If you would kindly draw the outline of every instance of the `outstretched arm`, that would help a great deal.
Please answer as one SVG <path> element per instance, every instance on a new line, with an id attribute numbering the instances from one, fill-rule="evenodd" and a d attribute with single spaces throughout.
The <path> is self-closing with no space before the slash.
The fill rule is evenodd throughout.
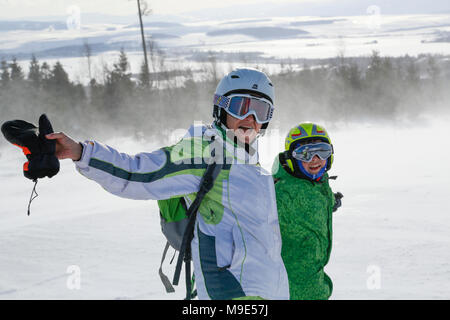
<path id="1" fill-rule="evenodd" d="M 163 148 L 150 153 L 145 152 L 134 155 L 123 154 L 111 147 L 94 141 L 78 143 L 63 132 L 46 135 L 47 139 L 56 139 L 56 156 L 60 159 L 73 159 L 78 171 L 84 176 L 99 183 L 106 191 L 121 197 L 135 199 L 153 199 L 158 200 L 197 192 L 201 174 L 205 168 L 204 164 L 196 165 L 187 165 L 172 163 L 170 153 L 171 148 Z"/>

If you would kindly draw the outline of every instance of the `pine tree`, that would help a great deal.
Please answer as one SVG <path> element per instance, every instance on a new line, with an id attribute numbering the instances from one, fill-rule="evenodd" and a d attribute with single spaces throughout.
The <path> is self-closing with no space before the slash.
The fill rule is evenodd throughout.
<path id="1" fill-rule="evenodd" d="M 412 59 L 411 58 L 407 66 L 406 79 L 412 86 L 417 86 L 420 79 L 420 73 L 415 61 Z"/>
<path id="2" fill-rule="evenodd" d="M 435 85 L 437 84 L 439 79 L 441 75 L 441 70 L 438 64 L 435 56 L 430 55 L 427 60 L 427 71 L 431 81 Z"/>
<path id="3" fill-rule="evenodd" d="M 61 63 L 59 61 L 57 62 L 56 62 L 51 72 L 51 76 L 50 78 L 54 85 L 60 87 L 69 87 L 70 83 L 69 78 L 67 73 L 64 69 Z"/>
<path id="4" fill-rule="evenodd" d="M 29 69 L 28 78 L 31 82 L 34 87 L 39 88 L 41 84 L 42 80 L 42 75 L 39 64 L 34 54 L 33 54 L 30 62 Z"/>
<path id="5" fill-rule="evenodd" d="M 50 105 L 54 108 L 58 110 L 71 110 L 73 106 L 75 106 L 77 102 L 76 99 L 76 91 L 73 84 L 70 81 L 67 73 L 61 63 L 57 61 L 50 70 L 47 66 L 42 65 L 41 70 L 46 73 L 43 79 L 44 84 L 44 88 L 48 96 L 48 105 Z"/>
<path id="6" fill-rule="evenodd" d="M 1 86 L 4 88 L 8 86 L 11 79 L 10 77 L 9 66 L 7 61 L 6 60 L 2 60 L 1 63 Z"/>
<path id="7" fill-rule="evenodd" d="M 141 64 L 141 68 L 139 76 L 139 86 L 142 88 L 150 88 L 150 75 L 148 71 L 145 61 Z"/>
<path id="8" fill-rule="evenodd" d="M 21 67 L 20 66 L 17 62 L 17 59 L 14 57 L 10 66 L 11 70 L 11 80 L 14 82 L 20 82 L 24 80 L 24 74 Z"/>
<path id="9" fill-rule="evenodd" d="M 119 59 L 118 63 L 115 63 L 114 66 L 114 71 L 127 75 L 127 72 L 129 68 L 129 64 L 127 56 L 124 50 L 124 48 L 121 48 L 120 52 Z"/>
<path id="10" fill-rule="evenodd" d="M 104 97 L 105 108 L 114 110 L 118 109 L 122 106 L 124 106 L 126 100 L 132 96 L 134 88 L 134 84 L 131 78 L 131 73 L 127 71 L 129 70 L 129 65 L 127 55 L 122 47 L 119 57 L 119 61 L 113 65 L 113 70 L 107 71 L 107 75 L 106 79 Z"/>
<path id="11" fill-rule="evenodd" d="M 370 60 L 370 62 L 367 68 L 366 74 L 366 78 L 369 83 L 376 82 L 381 78 L 382 71 L 382 67 L 383 63 L 378 51 L 373 51 Z"/>
<path id="12" fill-rule="evenodd" d="M 131 73 L 128 72 L 129 68 L 129 64 L 127 56 L 122 47 L 120 53 L 118 62 L 113 64 L 113 70 L 108 73 L 107 80 L 107 84 L 115 87 L 119 87 L 123 89 L 127 91 L 121 93 L 130 93 L 134 84 L 131 80 Z"/>
<path id="13" fill-rule="evenodd" d="M 50 78 L 51 74 L 50 67 L 47 62 L 43 62 L 42 66 L 41 67 L 41 71 L 42 79 L 47 80 Z"/>
<path id="14" fill-rule="evenodd" d="M 395 69 L 391 58 L 387 57 L 381 58 L 378 52 L 374 51 L 371 57 L 365 81 L 365 88 L 367 93 L 366 102 L 365 100 L 366 111 L 378 116 L 385 117 L 394 115 L 398 107 L 399 101 L 399 92 L 403 91 L 399 88 L 398 71 Z"/>

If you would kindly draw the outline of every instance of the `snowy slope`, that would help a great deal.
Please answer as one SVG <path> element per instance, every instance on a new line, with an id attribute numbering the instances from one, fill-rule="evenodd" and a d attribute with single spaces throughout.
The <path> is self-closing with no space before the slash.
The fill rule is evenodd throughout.
<path id="1" fill-rule="evenodd" d="M 450 173 L 450 151 L 442 145 L 440 137 L 447 136 L 448 117 L 437 120 L 424 119 L 410 124 L 325 124 L 332 137 L 336 152 L 334 165 L 331 173 L 340 176 L 332 185 L 333 189 L 344 193 L 343 206 L 334 216 L 334 239 L 332 256 L 327 270 L 334 282 L 333 299 L 448 299 L 450 295 L 448 280 L 450 276 L 449 233 L 450 217 L 448 204 Z M 157 274 L 164 242 L 160 230 L 156 201 L 139 201 L 123 199 L 110 195 L 97 185 L 78 174 L 70 161 L 63 161 L 61 171 L 55 178 L 39 181 L 37 188 L 39 196 L 32 204 L 31 216 L 26 216 L 26 208 L 33 184 L 22 177 L 21 164 L 25 161 L 18 148 L 7 146 L 0 150 L 0 288 L 0 299 L 181 299 L 184 294 L 183 281 L 175 294 L 166 294 Z M 262 141 L 262 164 L 268 168 L 282 144 L 282 140 L 288 128 L 280 128 L 276 136 L 276 130 Z M 122 138 L 107 142 L 122 151 L 132 153 L 154 149 L 161 145 L 157 142 L 145 143 Z M 77 265 L 81 271 L 81 286 L 79 290 L 68 290 L 67 282 L 70 278 L 67 267 Z M 379 271 L 378 290 L 370 285 L 374 270 Z M 171 276 L 170 266 L 164 266 Z"/>

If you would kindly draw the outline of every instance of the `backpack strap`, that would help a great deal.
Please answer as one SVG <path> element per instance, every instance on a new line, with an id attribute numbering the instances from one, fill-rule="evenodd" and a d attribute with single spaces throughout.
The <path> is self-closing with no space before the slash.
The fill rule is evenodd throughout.
<path id="1" fill-rule="evenodd" d="M 166 257 L 167 252 L 170 246 L 170 242 L 169 244 L 168 240 L 164 249 L 159 270 L 159 275 L 162 282 L 165 288 L 167 293 L 171 293 L 176 291 L 175 290 L 172 285 L 170 281 L 166 275 L 164 274 L 162 269 L 163 263 Z"/>
<path id="2" fill-rule="evenodd" d="M 204 197 L 212 188 L 216 179 L 222 168 L 222 164 L 215 161 L 215 151 L 213 147 L 211 154 L 211 159 L 200 182 L 200 187 L 195 199 L 189 207 L 186 214 L 188 217 L 188 223 L 184 233 L 182 242 L 176 265 L 173 281 L 173 285 L 178 285 L 183 261 L 185 262 L 186 274 L 186 289 L 187 291 L 186 300 L 190 300 L 192 297 L 192 286 L 190 274 L 191 249 L 190 245 L 194 235 L 194 230 L 197 212 Z M 214 135 L 212 138 L 212 144 L 214 141 Z M 189 276 L 187 273 L 189 270 Z"/>
<path id="3" fill-rule="evenodd" d="M 185 260 L 184 258 L 185 264 L 185 274 L 186 292 L 186 296 L 185 300 L 191 300 L 192 298 L 192 287 L 193 285 L 191 277 L 191 265 L 190 261 L 191 259 L 191 250 L 187 248 L 185 254 Z"/>

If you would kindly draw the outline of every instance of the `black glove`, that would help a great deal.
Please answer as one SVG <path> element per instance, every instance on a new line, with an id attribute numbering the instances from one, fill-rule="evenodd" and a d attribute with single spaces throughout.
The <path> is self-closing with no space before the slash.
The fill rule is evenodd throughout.
<path id="1" fill-rule="evenodd" d="M 342 193 L 340 192 L 336 192 L 338 193 L 334 193 L 335 203 L 333 208 L 333 212 L 337 211 L 338 208 L 341 207 L 342 203 L 341 199 L 344 197 Z"/>
<path id="2" fill-rule="evenodd" d="M 45 134 L 53 133 L 53 129 L 46 115 L 42 114 L 39 119 L 39 129 L 34 125 L 22 120 L 7 121 L 2 125 L 1 130 L 3 134 L 8 141 L 22 149 L 28 160 L 23 167 L 24 176 L 34 181 L 38 179 L 46 176 L 50 178 L 58 173 L 60 166 L 59 161 L 55 155 L 56 145 L 55 140 L 49 140 L 45 138 Z"/>

